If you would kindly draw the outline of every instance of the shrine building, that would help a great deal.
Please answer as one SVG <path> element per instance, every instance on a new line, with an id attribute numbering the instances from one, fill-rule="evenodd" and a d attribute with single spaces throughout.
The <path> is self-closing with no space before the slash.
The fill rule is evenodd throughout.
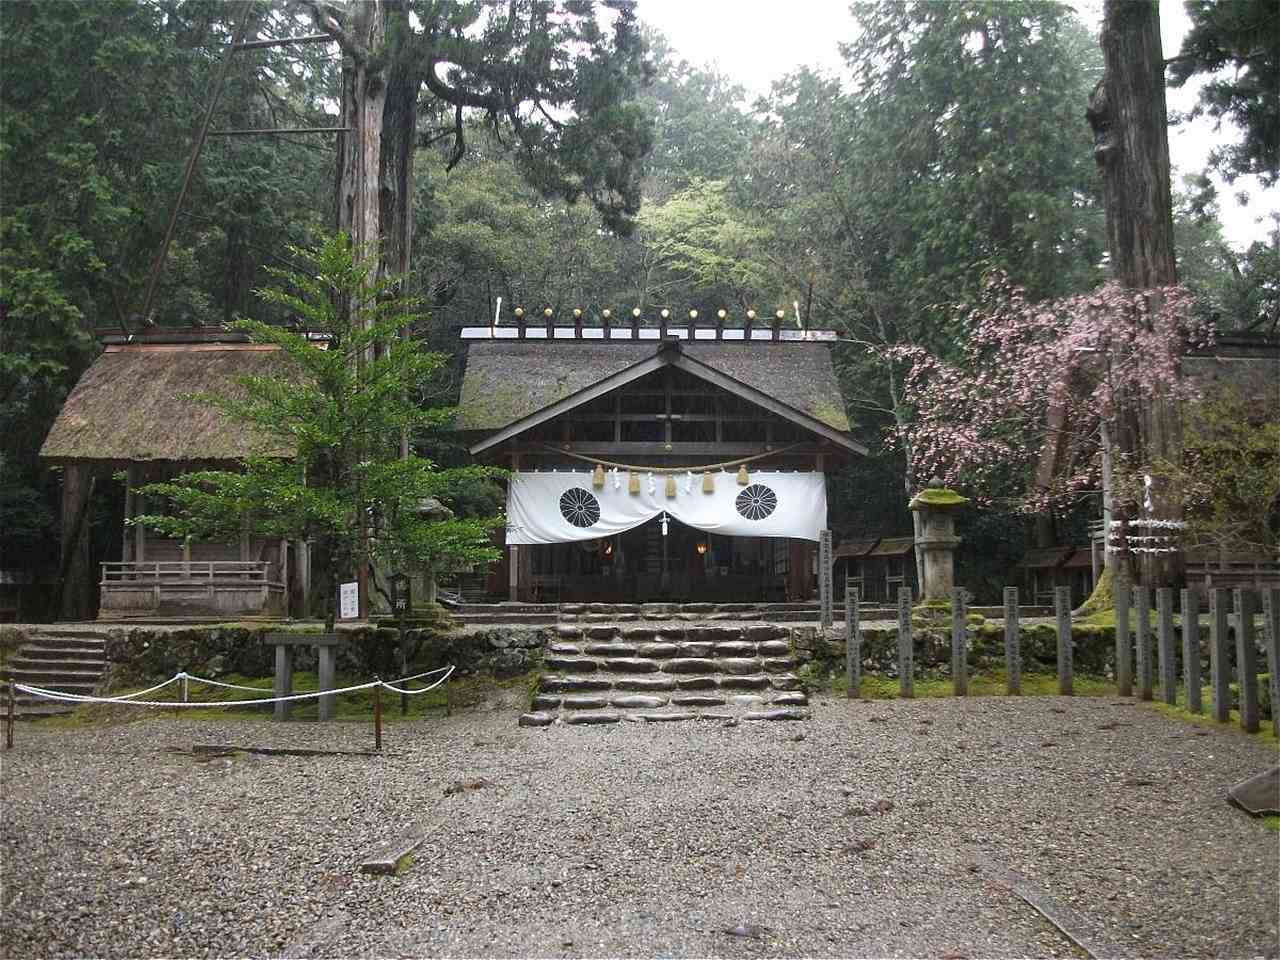
<path id="1" fill-rule="evenodd" d="M 827 520 L 826 475 L 867 450 L 853 439 L 829 352 L 835 332 L 783 329 L 780 316 L 758 327 L 751 312 L 740 327 L 727 327 L 723 315 L 699 327 L 695 310 L 683 326 L 671 326 L 666 310 L 656 326 L 642 326 L 638 310 L 622 324 L 603 313 L 600 326 L 586 326 L 577 310 L 573 326 L 556 326 L 550 314 L 535 326 L 518 311 L 515 325 L 463 328 L 467 354 L 456 425 L 475 460 L 509 468 L 504 559 L 489 570 L 488 592 L 515 600 L 633 602 L 650 601 L 776 601 L 809 599 L 815 595 L 816 551 Z"/>

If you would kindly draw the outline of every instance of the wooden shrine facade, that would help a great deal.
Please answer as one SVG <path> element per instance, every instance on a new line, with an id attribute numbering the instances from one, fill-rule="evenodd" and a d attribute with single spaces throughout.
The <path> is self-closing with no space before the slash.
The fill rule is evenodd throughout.
<path id="1" fill-rule="evenodd" d="M 470 343 L 457 422 L 474 458 L 524 472 L 605 470 L 611 477 L 652 472 L 662 481 L 678 469 L 681 483 L 741 485 L 758 471 L 831 472 L 865 449 L 853 441 L 826 343 L 817 339 L 702 341 L 684 331 L 665 331 L 666 338 L 593 339 L 570 327 L 537 338 L 485 336 Z M 652 600 L 743 601 L 809 599 L 815 592 L 816 542 L 799 538 L 728 536 L 656 517 L 633 528 L 597 539 L 506 546 L 503 560 L 488 572 L 489 594 L 521 600 L 633 602 Z"/>

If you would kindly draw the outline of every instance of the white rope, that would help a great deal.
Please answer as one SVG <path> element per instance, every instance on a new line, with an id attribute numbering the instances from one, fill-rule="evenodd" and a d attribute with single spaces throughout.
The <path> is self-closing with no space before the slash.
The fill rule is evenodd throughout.
<path id="1" fill-rule="evenodd" d="M 258 692 L 272 692 L 272 687 L 256 687 L 231 684 L 187 674 L 182 674 L 188 679 L 194 681 L 228 689 L 233 689 Z"/>
<path id="2" fill-rule="evenodd" d="M 170 702 L 133 700 L 126 702 L 140 706 L 165 707 L 220 707 L 262 704 L 299 700 L 331 695 L 337 695 L 371 688 L 384 685 L 379 679 L 364 684 L 341 688 L 279 697 L 232 701 L 184 701 Z M 14 684 L 15 689 L 49 699 L 86 703 L 115 703 L 122 702 L 117 698 L 105 698 L 74 694 L 21 684 Z"/>
<path id="3" fill-rule="evenodd" d="M 181 679 L 194 680 L 225 688 L 267 692 L 272 692 L 267 688 L 238 686 L 200 678 L 182 672 L 156 686 L 118 697 L 98 697 L 15 683 L 13 688 L 42 698 L 81 703 L 127 703 L 139 706 L 172 707 L 216 707 L 264 704 L 342 694 L 381 686 L 398 693 L 415 694 L 427 692 L 443 684 L 456 669 L 451 665 L 388 682 L 376 680 L 364 684 L 322 691 L 277 697 L 232 701 L 182 701 L 174 702 L 142 701 L 135 698 Z M 444 672 L 444 676 L 431 686 L 416 690 L 404 689 L 393 685 Z"/>
<path id="4" fill-rule="evenodd" d="M 424 688 L 414 690 L 406 689 L 394 686 L 390 683 L 384 682 L 381 685 L 389 690 L 403 694 L 421 694 L 437 688 L 448 680 L 455 668 L 450 666 L 444 676 L 431 685 Z"/>

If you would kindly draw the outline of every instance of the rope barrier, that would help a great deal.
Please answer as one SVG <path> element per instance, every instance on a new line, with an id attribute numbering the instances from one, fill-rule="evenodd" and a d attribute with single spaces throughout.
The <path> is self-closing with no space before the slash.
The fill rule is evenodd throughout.
<path id="1" fill-rule="evenodd" d="M 180 672 L 173 677 L 150 688 L 117 697 L 99 697 L 17 683 L 12 684 L 14 689 L 42 698 L 77 703 L 119 703 L 151 707 L 225 707 L 264 704 L 331 696 L 379 687 L 383 687 L 398 693 L 413 695 L 428 692 L 445 683 L 457 668 L 453 665 L 400 678 L 390 682 L 378 680 L 348 687 L 276 697 L 229 701 L 144 701 L 137 698 L 183 679 L 205 683 L 224 688 L 264 692 L 272 692 L 269 688 L 251 687 L 224 683 Z M 393 686 L 444 672 L 444 676 L 430 686 L 415 690 Z"/>
<path id="2" fill-rule="evenodd" d="M 444 676 L 430 686 L 415 690 L 406 689 L 394 686 L 390 683 L 383 681 L 381 685 L 387 689 L 398 693 L 411 695 L 424 693 L 437 688 L 449 679 L 454 670 L 454 666 L 450 666 Z"/>
<path id="3" fill-rule="evenodd" d="M 740 458 L 710 464 L 670 467 L 647 465 L 633 465 L 597 458 L 568 451 L 549 443 L 541 443 L 548 452 L 605 467 L 611 467 L 637 473 L 676 474 L 687 472 L 704 472 L 727 468 L 781 455 L 795 447 L 800 446 L 800 442 L 788 444 L 778 449 Z"/>

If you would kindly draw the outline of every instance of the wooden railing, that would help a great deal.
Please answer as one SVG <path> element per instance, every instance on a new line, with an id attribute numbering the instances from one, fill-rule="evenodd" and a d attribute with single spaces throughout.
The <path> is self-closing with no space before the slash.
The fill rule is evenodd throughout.
<path id="1" fill-rule="evenodd" d="M 271 583 L 274 564 L 267 561 L 144 561 L 140 562 L 102 562 L 102 585 L 165 581 L 195 581 L 234 580 L 262 583 Z"/>

